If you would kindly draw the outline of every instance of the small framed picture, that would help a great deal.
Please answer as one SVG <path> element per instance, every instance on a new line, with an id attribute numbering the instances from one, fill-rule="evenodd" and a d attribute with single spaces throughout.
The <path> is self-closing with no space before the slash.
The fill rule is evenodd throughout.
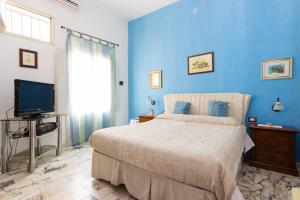
<path id="1" fill-rule="evenodd" d="M 214 52 L 207 52 L 209 53 L 205 53 L 191 56 L 188 57 L 188 74 L 190 75 L 204 73 L 213 72 L 214 70 Z"/>
<path id="2" fill-rule="evenodd" d="M 160 70 L 155 70 L 157 71 L 152 71 L 148 73 L 148 76 L 149 88 L 161 88 L 162 86 L 162 71 Z"/>
<path id="3" fill-rule="evenodd" d="M 19 49 L 19 63 L 20 67 L 34 68 L 37 69 L 38 67 L 38 53 L 35 51 L 27 50 L 23 49 Z"/>
<path id="4" fill-rule="evenodd" d="M 277 59 L 265 61 L 262 64 L 262 79 L 265 80 L 284 79 L 291 79 L 292 77 L 292 58 L 286 58 L 282 59 Z"/>

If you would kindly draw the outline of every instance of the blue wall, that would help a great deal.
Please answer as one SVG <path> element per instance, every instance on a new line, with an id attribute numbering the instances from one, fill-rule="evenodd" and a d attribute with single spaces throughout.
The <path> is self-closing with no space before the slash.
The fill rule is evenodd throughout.
<path id="1" fill-rule="evenodd" d="M 156 112 L 163 112 L 163 95 L 169 93 L 196 92 L 239 92 L 253 95 L 249 116 L 256 116 L 260 122 L 270 122 L 295 126 L 300 130 L 300 79 L 299 75 L 300 55 L 300 0 L 294 0 L 187 0 L 183 0 L 129 23 L 129 117 L 133 118 L 142 113 L 147 113 L 149 108 L 146 104 L 148 94 L 157 101 L 155 108 Z M 265 81 L 261 80 L 261 64 L 264 59 L 293 57 L 293 79 L 287 80 L 277 80 Z M 201 53 L 215 51 L 215 72 L 196 75 L 187 75 L 187 56 Z M 163 72 L 163 89 L 148 89 L 147 72 L 161 68 Z M 277 96 L 281 97 L 286 110 L 278 113 L 272 112 L 271 107 Z M 300 135 L 297 139 L 298 147 L 297 160 L 300 161 Z"/>

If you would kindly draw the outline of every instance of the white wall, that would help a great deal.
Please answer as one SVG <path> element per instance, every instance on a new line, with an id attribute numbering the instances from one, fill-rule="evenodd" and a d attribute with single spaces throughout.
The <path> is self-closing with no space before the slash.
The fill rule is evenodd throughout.
<path id="1" fill-rule="evenodd" d="M 120 44 L 116 51 L 117 67 L 117 80 L 122 80 L 125 82 L 124 86 L 118 86 L 117 91 L 117 124 L 119 125 L 128 123 L 128 47 L 128 26 L 126 20 L 119 18 L 84 0 L 78 1 L 80 6 L 79 9 L 70 8 L 53 0 L 14 0 L 25 6 L 42 11 L 55 17 L 55 45 L 52 45 L 20 38 L 5 34 L 0 34 L 0 118 L 4 118 L 6 110 L 13 106 L 14 99 L 13 80 L 17 78 L 29 80 L 53 83 L 57 83 L 58 99 L 64 99 L 65 89 L 64 85 L 67 78 L 66 73 L 66 63 L 64 60 L 66 37 L 66 30 L 60 28 L 61 25 Z M 39 57 L 39 66 L 38 70 L 19 67 L 18 54 L 19 48 L 23 48 L 38 51 Z M 66 102 L 60 101 L 56 103 L 60 112 L 65 112 Z M 21 139 L 18 151 L 25 149 L 28 144 L 26 139 Z M 55 139 L 55 134 L 46 139 L 45 143 L 54 143 Z M 65 135 L 63 140 L 65 143 Z M 12 111 L 9 116 L 12 116 Z"/>

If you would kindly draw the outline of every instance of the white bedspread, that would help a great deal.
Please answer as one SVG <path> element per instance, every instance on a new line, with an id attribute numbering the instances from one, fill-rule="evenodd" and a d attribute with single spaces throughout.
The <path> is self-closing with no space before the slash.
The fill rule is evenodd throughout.
<path id="1" fill-rule="evenodd" d="M 235 178 L 231 174 L 235 162 L 239 156 L 241 147 L 243 147 L 246 136 L 245 126 L 240 125 L 234 118 L 221 118 L 192 115 L 170 115 L 161 115 L 149 122 L 126 126 L 104 129 L 96 131 L 90 138 L 90 144 L 96 151 L 118 160 L 125 162 L 142 169 L 187 184 L 204 189 L 208 190 L 216 194 L 217 199 L 224 200 L 230 199 L 236 187 Z"/>

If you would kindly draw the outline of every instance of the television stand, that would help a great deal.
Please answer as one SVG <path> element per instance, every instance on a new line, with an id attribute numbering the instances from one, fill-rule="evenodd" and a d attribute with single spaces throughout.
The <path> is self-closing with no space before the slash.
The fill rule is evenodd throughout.
<path id="1" fill-rule="evenodd" d="M 0 120 L 2 123 L 2 149 L 1 153 L 2 157 L 2 171 L 0 172 L 4 173 L 7 172 L 9 164 L 7 158 L 8 138 L 11 122 L 26 122 L 27 124 L 28 131 L 29 135 L 29 157 L 28 172 L 32 173 L 35 170 L 36 166 L 36 161 L 43 155 L 37 155 L 35 151 L 36 144 L 36 139 L 37 139 L 42 136 L 37 136 L 37 127 L 36 125 L 40 123 L 41 119 L 47 119 L 54 118 L 56 119 L 57 131 L 57 145 L 53 147 L 56 149 L 56 156 L 57 156 L 61 155 L 62 149 L 62 134 L 61 125 L 62 117 L 66 115 L 64 114 L 51 114 L 47 115 L 42 118 L 23 118 L 19 117 Z"/>

